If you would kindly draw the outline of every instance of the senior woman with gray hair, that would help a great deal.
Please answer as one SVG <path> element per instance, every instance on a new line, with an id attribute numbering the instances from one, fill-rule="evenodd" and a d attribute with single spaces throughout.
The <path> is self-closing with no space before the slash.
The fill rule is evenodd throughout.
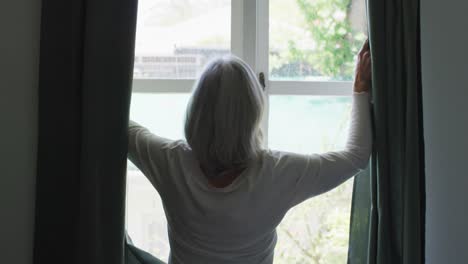
<path id="1" fill-rule="evenodd" d="M 274 249 L 277 239 L 276 228 L 290 208 L 310 198 L 333 189 L 366 167 L 370 155 L 372 143 L 368 92 L 371 79 L 371 71 L 369 46 L 367 40 L 359 52 L 355 73 L 350 129 L 345 150 L 307 155 L 262 148 L 261 119 L 264 111 L 265 95 L 252 69 L 238 57 L 230 56 L 217 59 L 208 64 L 196 83 L 187 110 L 185 124 L 185 140 L 171 140 L 155 135 L 133 121 L 129 123 L 129 158 L 144 174 L 160 194 L 166 214 L 171 251 L 168 263 L 223 264 L 272 264 L 274 255 Z"/>

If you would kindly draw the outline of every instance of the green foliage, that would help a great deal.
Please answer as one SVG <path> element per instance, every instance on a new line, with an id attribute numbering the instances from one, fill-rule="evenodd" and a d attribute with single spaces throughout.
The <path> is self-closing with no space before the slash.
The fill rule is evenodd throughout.
<path id="1" fill-rule="evenodd" d="M 279 241 L 275 253 L 275 264 L 297 264 L 301 263 L 316 264 L 342 264 L 346 262 L 348 245 L 350 198 L 353 182 L 354 181 L 350 180 L 331 192 L 322 195 L 311 199 L 297 206 L 290 211 L 278 228 Z"/>
<path id="2" fill-rule="evenodd" d="M 301 64 L 300 69 L 293 69 L 299 76 L 309 75 L 312 73 L 319 73 L 312 75 L 328 76 L 336 80 L 352 80 L 354 71 L 354 56 L 357 52 L 365 37 L 362 32 L 358 32 L 352 28 L 349 17 L 351 8 L 351 0 L 295 0 L 298 6 L 301 14 L 304 18 L 305 24 L 304 26 L 310 34 L 310 38 L 316 43 L 315 48 L 306 50 L 297 48 L 296 42 L 289 41 L 289 46 L 287 54 L 281 59 L 276 58 L 272 60 L 275 68 L 272 71 L 273 75 L 281 70 L 281 64 L 286 62 L 294 68 Z"/>

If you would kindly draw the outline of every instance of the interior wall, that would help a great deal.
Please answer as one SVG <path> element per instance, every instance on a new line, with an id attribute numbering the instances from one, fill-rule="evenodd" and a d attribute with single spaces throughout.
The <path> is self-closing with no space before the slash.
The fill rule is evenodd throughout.
<path id="1" fill-rule="evenodd" d="M 34 196 L 37 123 L 37 92 L 39 45 L 40 0 L 15 0 L 13 1 L 0 1 L 0 159 L 0 263 L 32 264 L 32 247 L 34 212 Z"/>
<path id="2" fill-rule="evenodd" d="M 468 22 L 467 18 L 468 6 L 468 1 L 446 0 L 421 0 L 421 34 L 422 56 L 423 102 L 425 138 L 427 205 L 426 246 L 426 264 L 452 264 L 468 263 L 468 135 Z"/>

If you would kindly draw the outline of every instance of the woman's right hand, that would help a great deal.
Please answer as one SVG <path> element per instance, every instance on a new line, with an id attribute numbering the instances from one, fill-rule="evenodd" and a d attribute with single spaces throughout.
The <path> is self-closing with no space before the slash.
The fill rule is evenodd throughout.
<path id="1" fill-rule="evenodd" d="M 372 76 L 371 69 L 372 69 L 371 64 L 370 51 L 368 38 L 361 48 L 359 52 L 356 66 L 355 71 L 355 76 L 353 88 L 354 92 L 366 92 L 370 89 Z"/>

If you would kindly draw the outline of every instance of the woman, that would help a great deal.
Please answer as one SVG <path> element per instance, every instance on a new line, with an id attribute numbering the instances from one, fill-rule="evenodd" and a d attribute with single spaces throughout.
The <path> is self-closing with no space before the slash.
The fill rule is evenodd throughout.
<path id="1" fill-rule="evenodd" d="M 260 125 L 265 101 L 263 91 L 253 72 L 245 62 L 233 56 L 217 59 L 207 66 L 195 86 L 187 111 L 185 127 L 186 141 L 180 140 L 174 141 L 159 137 L 132 121 L 129 127 L 129 158 L 148 178 L 161 196 L 166 213 L 171 251 L 168 263 L 196 263 L 209 264 L 214 263 L 271 264 L 277 239 L 276 227 L 290 208 L 312 197 L 333 189 L 366 167 L 371 150 L 371 137 L 369 99 L 368 91 L 371 79 L 371 71 L 369 45 L 367 40 L 359 52 L 355 75 L 351 123 L 345 150 L 321 154 L 305 155 L 262 148 L 262 136 Z"/>

